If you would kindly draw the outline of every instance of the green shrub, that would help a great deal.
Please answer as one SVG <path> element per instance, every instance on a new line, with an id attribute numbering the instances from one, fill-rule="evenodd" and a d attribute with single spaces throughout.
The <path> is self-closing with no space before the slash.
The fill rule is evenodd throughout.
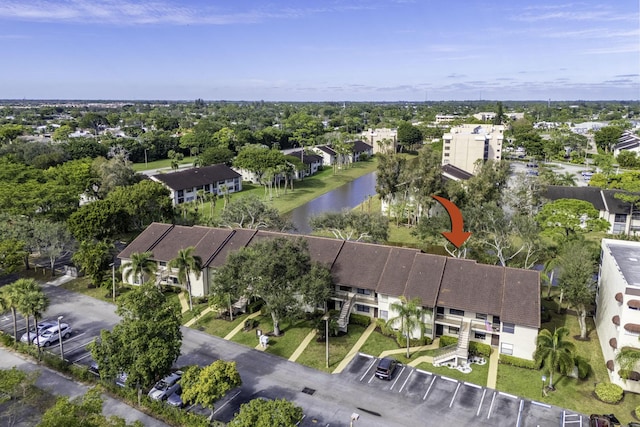
<path id="1" fill-rule="evenodd" d="M 417 347 L 430 344 L 432 339 L 426 336 L 422 338 L 411 338 L 409 341 L 409 347 Z M 407 343 L 406 340 L 406 336 L 402 333 L 400 331 L 396 331 L 396 335 L 395 337 L 398 347 L 402 348 L 406 348 Z"/>
<path id="2" fill-rule="evenodd" d="M 7 347 L 13 347 L 15 341 L 12 335 L 7 334 L 3 333 L 0 333 L 0 344 Z"/>
<path id="3" fill-rule="evenodd" d="M 595 393 L 598 398 L 602 401 L 606 403 L 613 404 L 618 402 L 622 399 L 623 395 L 623 389 L 619 386 L 615 384 L 609 383 L 598 383 L 595 388 Z"/>
<path id="4" fill-rule="evenodd" d="M 469 344 L 469 353 L 472 355 L 479 356 L 490 357 L 491 353 L 491 346 L 483 343 L 476 342 L 470 341 Z"/>
<path id="5" fill-rule="evenodd" d="M 247 305 L 247 312 L 250 314 L 254 313 L 260 310 L 263 305 L 264 305 L 264 301 L 262 299 L 258 299 L 254 301 Z"/>
<path id="6" fill-rule="evenodd" d="M 395 337 L 396 333 L 396 331 L 391 328 L 384 319 L 377 318 L 376 321 L 377 328 L 379 328 L 382 335 L 390 337 Z"/>
<path id="7" fill-rule="evenodd" d="M 355 313 L 350 315 L 349 319 L 349 323 L 351 324 L 358 325 L 366 327 L 370 325 L 371 321 L 372 318 L 369 316 L 357 314 L 356 315 Z"/>
<path id="8" fill-rule="evenodd" d="M 440 348 L 445 347 L 452 345 L 454 345 L 458 343 L 458 339 L 457 337 L 449 336 L 442 336 L 440 337 L 439 346 Z"/>
<path id="9" fill-rule="evenodd" d="M 574 359 L 575 365 L 577 366 L 578 370 L 578 377 L 581 379 L 585 379 L 590 375 L 591 371 L 591 367 L 587 359 L 581 356 L 576 356 Z"/>
<path id="10" fill-rule="evenodd" d="M 552 317 L 550 312 L 549 311 L 545 311 L 541 313 L 541 323 L 546 323 L 550 321 Z"/>
<path id="11" fill-rule="evenodd" d="M 635 417 L 640 418 L 640 406 L 637 406 L 634 411 L 634 413 Z"/>
<path id="12" fill-rule="evenodd" d="M 527 369 L 534 369 L 534 370 L 539 368 L 538 364 L 534 361 L 529 360 L 503 354 L 500 354 L 499 359 L 499 363 Z"/>

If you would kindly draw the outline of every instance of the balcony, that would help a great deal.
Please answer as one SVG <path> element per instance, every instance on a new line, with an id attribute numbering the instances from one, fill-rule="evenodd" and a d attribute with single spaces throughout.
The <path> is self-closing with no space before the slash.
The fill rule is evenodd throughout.
<path id="1" fill-rule="evenodd" d="M 355 304 L 363 304 L 377 307 L 378 303 L 378 299 L 376 298 L 374 293 L 368 295 L 357 293 L 344 291 L 337 289 L 335 291 L 334 298 L 338 300 L 350 300 L 355 296 Z"/>

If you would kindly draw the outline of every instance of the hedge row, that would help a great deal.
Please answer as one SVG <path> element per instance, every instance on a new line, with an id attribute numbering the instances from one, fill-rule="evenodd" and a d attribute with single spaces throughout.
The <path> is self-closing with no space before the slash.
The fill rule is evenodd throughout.
<path id="1" fill-rule="evenodd" d="M 538 364 L 534 361 L 529 360 L 503 354 L 500 354 L 499 359 L 499 363 L 513 366 L 523 368 L 536 370 L 539 368 Z"/>

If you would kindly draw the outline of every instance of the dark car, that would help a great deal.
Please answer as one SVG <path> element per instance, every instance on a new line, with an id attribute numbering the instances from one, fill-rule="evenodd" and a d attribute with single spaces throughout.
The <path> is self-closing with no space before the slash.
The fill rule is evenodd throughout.
<path id="1" fill-rule="evenodd" d="M 614 414 L 608 414 L 601 415 L 595 414 L 591 414 L 589 420 L 590 418 L 590 427 L 610 427 L 619 426 L 620 424 L 619 420 L 615 416 Z"/>
<path id="2" fill-rule="evenodd" d="M 382 358 L 379 362 L 375 372 L 375 376 L 381 379 L 387 380 L 391 380 L 398 363 L 396 359 L 390 358 Z"/>
<path id="3" fill-rule="evenodd" d="M 181 397 L 182 393 L 182 388 L 180 384 L 178 384 L 176 389 L 173 392 L 167 399 L 166 401 L 169 405 L 180 408 L 184 407 L 184 402 L 183 402 Z"/>

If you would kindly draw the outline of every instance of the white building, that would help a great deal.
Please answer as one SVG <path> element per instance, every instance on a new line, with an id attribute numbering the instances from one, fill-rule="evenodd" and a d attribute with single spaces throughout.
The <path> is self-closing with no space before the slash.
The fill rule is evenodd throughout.
<path id="1" fill-rule="evenodd" d="M 640 349 L 640 243 L 620 240 L 603 239 L 596 300 L 596 313 L 595 322 L 600 344 L 611 382 L 620 385 L 623 389 L 640 394 L 640 365 L 635 367 L 626 380 L 620 377 L 620 367 L 616 360 L 616 356 L 622 348 L 629 347 Z"/>
<path id="2" fill-rule="evenodd" d="M 478 160 L 485 162 L 488 160 L 501 160 L 504 135 L 504 125 L 488 125 L 464 124 L 462 125 L 453 127 L 450 132 L 443 135 L 443 150 L 442 165 L 450 164 L 459 168 L 466 172 L 473 174 L 475 170 L 475 165 Z"/>

